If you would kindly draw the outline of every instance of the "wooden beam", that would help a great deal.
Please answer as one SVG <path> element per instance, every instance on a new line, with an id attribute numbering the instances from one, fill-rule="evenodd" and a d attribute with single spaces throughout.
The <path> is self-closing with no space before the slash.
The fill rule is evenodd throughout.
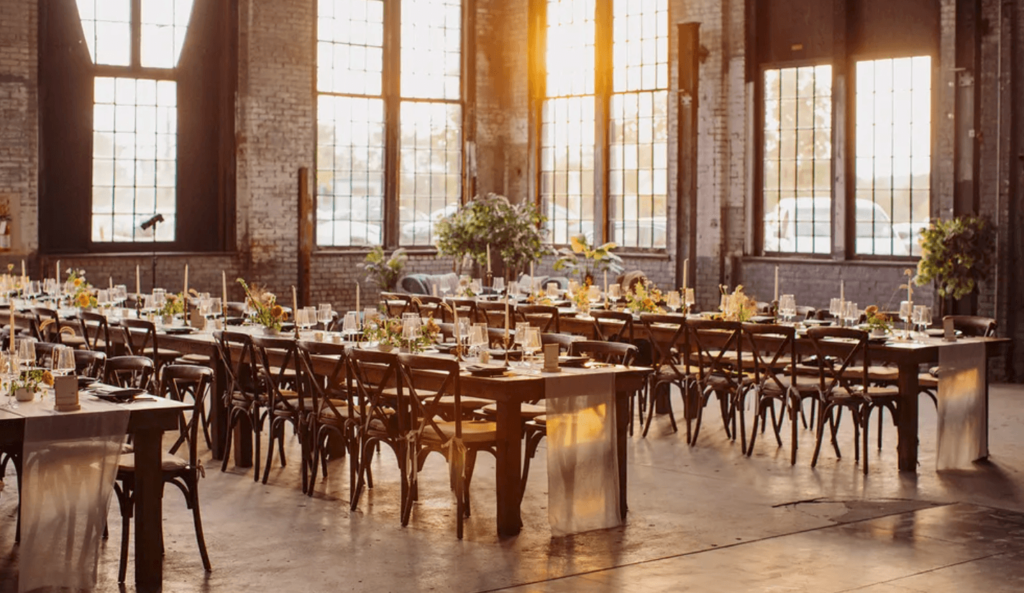
<path id="1" fill-rule="evenodd" d="M 298 190 L 299 214 L 299 245 L 298 280 L 299 306 L 304 306 L 311 302 L 310 286 L 311 264 L 311 258 L 314 245 L 314 211 L 313 200 L 310 190 L 309 167 L 301 167 L 299 171 L 299 186 Z"/>

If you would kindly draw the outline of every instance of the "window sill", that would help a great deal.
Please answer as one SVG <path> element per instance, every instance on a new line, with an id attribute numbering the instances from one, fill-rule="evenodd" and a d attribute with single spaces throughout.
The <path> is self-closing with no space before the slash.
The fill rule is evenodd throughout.
<path id="1" fill-rule="evenodd" d="M 364 257 L 372 251 L 373 247 L 360 246 L 356 247 L 318 247 L 314 252 L 314 256 L 320 257 L 343 256 L 351 256 L 358 255 Z M 407 255 L 411 257 L 438 256 L 438 252 L 436 248 L 428 246 L 415 246 L 413 247 L 400 247 L 405 249 Z M 385 253 L 390 255 L 394 250 L 385 249 Z"/>
<path id="2" fill-rule="evenodd" d="M 861 266 L 866 267 L 897 267 L 916 266 L 920 257 L 892 257 L 884 259 L 850 258 L 836 260 L 827 255 L 815 257 L 804 254 L 784 255 L 770 255 L 754 256 L 748 255 L 741 258 L 742 263 L 813 265 L 829 264 Z"/>

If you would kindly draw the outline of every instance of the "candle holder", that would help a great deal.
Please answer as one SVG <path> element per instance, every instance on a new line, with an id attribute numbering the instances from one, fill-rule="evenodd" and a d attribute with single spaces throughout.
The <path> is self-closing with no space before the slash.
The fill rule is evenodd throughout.
<path id="1" fill-rule="evenodd" d="M 509 358 L 510 340 L 511 340 L 510 336 L 507 332 L 506 335 L 502 337 L 502 342 L 504 349 L 504 360 L 503 369 L 510 369 Z"/>

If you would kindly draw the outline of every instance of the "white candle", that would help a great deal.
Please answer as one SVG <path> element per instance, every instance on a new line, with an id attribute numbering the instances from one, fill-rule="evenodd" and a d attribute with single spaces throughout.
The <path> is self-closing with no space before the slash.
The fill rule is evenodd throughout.
<path id="1" fill-rule="evenodd" d="M 505 298 L 505 344 L 507 348 L 509 342 L 510 324 L 510 311 L 509 296 L 508 291 L 506 291 Z"/>
<path id="2" fill-rule="evenodd" d="M 487 273 L 491 273 L 492 270 L 491 265 L 491 252 L 490 245 L 488 244 L 486 245 L 487 261 Z"/>
<path id="3" fill-rule="evenodd" d="M 360 307 L 360 285 L 357 281 L 356 286 L 356 309 L 355 309 L 357 312 L 361 310 Z"/>
<path id="4" fill-rule="evenodd" d="M 59 259 L 56 264 L 56 273 L 57 289 L 58 301 L 62 296 L 63 288 L 63 284 L 61 280 L 61 263 Z"/>
<path id="5" fill-rule="evenodd" d="M 845 302 L 845 284 L 843 280 L 841 280 L 840 289 L 840 300 L 841 302 Z"/>
<path id="6" fill-rule="evenodd" d="M 687 257 L 684 261 L 683 270 L 682 287 L 682 291 L 684 295 L 688 285 L 688 263 L 689 261 Z"/>
<path id="7" fill-rule="evenodd" d="M 58 284 L 59 286 L 61 282 L 61 263 L 59 259 L 56 264 L 56 277 Z"/>
<path id="8" fill-rule="evenodd" d="M 138 298 L 141 295 L 140 280 L 140 267 L 138 264 L 136 267 L 136 294 Z"/>
<path id="9" fill-rule="evenodd" d="M 188 268 L 188 264 L 186 264 L 184 270 L 183 296 L 187 299 L 188 289 L 188 274 L 189 270 Z"/>
<path id="10" fill-rule="evenodd" d="M 299 309 L 297 301 L 297 288 L 293 285 L 292 287 L 293 299 L 292 318 L 294 323 L 295 333 L 296 338 L 298 338 L 300 329 L 297 318 L 297 313 Z"/>
<path id="11" fill-rule="evenodd" d="M 779 267 L 777 264 L 774 271 L 775 274 L 774 279 L 774 299 L 777 303 L 779 300 Z"/>
<path id="12" fill-rule="evenodd" d="M 222 307 L 225 311 L 226 309 L 228 295 L 227 290 L 226 271 L 222 270 Z"/>
<path id="13" fill-rule="evenodd" d="M 21 275 L 23 279 L 26 277 L 26 267 L 25 260 L 21 260 Z"/>
<path id="14" fill-rule="evenodd" d="M 112 276 L 108 276 L 108 285 L 109 289 L 113 289 L 114 285 L 113 284 Z"/>

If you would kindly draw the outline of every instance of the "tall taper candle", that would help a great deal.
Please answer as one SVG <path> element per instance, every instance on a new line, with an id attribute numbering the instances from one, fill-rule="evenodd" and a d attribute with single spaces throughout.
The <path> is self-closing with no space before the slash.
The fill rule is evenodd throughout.
<path id="1" fill-rule="evenodd" d="M 56 278 L 59 286 L 61 283 L 61 263 L 59 259 L 56 263 Z"/>
<path id="2" fill-rule="evenodd" d="M 108 276 L 108 287 L 109 289 L 113 289 L 114 285 L 113 284 L 112 276 Z"/>
<path id="3" fill-rule="evenodd" d="M 487 271 L 489 274 L 492 270 L 491 265 L 491 252 L 490 245 L 489 242 L 486 246 L 487 260 Z"/>
<path id="4" fill-rule="evenodd" d="M 26 268 L 25 259 L 21 260 L 21 274 L 23 280 L 26 276 Z"/>
<path id="5" fill-rule="evenodd" d="M 140 267 L 138 264 L 136 267 L 136 295 L 137 299 L 141 297 L 140 272 Z"/>
<path id="6" fill-rule="evenodd" d="M 683 268 L 682 288 L 682 292 L 684 295 L 688 285 L 688 265 L 689 261 L 687 257 L 684 261 Z"/>
<path id="7" fill-rule="evenodd" d="M 183 296 L 183 298 L 187 300 L 188 290 L 188 275 L 189 271 L 188 264 L 186 264 L 184 270 Z"/>
<path id="8" fill-rule="evenodd" d="M 504 344 L 507 349 L 509 343 L 510 325 L 510 311 L 509 296 L 508 291 L 506 291 L 505 298 L 505 339 Z"/>
<path id="9" fill-rule="evenodd" d="M 228 298 L 227 289 L 226 275 L 226 271 L 222 270 L 222 314 L 226 316 L 227 298 Z"/>
<path id="10" fill-rule="evenodd" d="M 535 283 L 534 272 L 534 262 L 531 261 L 530 268 L 530 284 L 529 291 L 531 294 L 534 290 Z"/>
<path id="11" fill-rule="evenodd" d="M 841 280 L 840 289 L 840 301 L 845 303 L 845 284 L 843 280 Z"/>
<path id="12" fill-rule="evenodd" d="M 56 264 L 56 271 L 57 291 L 57 295 L 58 301 L 62 298 L 63 288 L 63 283 L 61 279 L 61 263 L 59 259 Z"/>
<path id="13" fill-rule="evenodd" d="M 775 276 L 774 277 L 774 299 L 777 303 L 779 298 L 779 266 L 776 264 L 774 272 Z"/>
<path id="14" fill-rule="evenodd" d="M 294 325 L 294 329 L 296 338 L 297 340 L 300 336 L 300 327 L 298 323 L 297 317 L 298 307 L 297 294 L 297 290 L 294 285 L 291 287 L 293 295 L 292 320 Z"/>
<path id="15" fill-rule="evenodd" d="M 356 286 L 356 311 L 358 315 L 360 310 L 361 312 L 360 305 L 360 285 L 357 281 Z"/>

